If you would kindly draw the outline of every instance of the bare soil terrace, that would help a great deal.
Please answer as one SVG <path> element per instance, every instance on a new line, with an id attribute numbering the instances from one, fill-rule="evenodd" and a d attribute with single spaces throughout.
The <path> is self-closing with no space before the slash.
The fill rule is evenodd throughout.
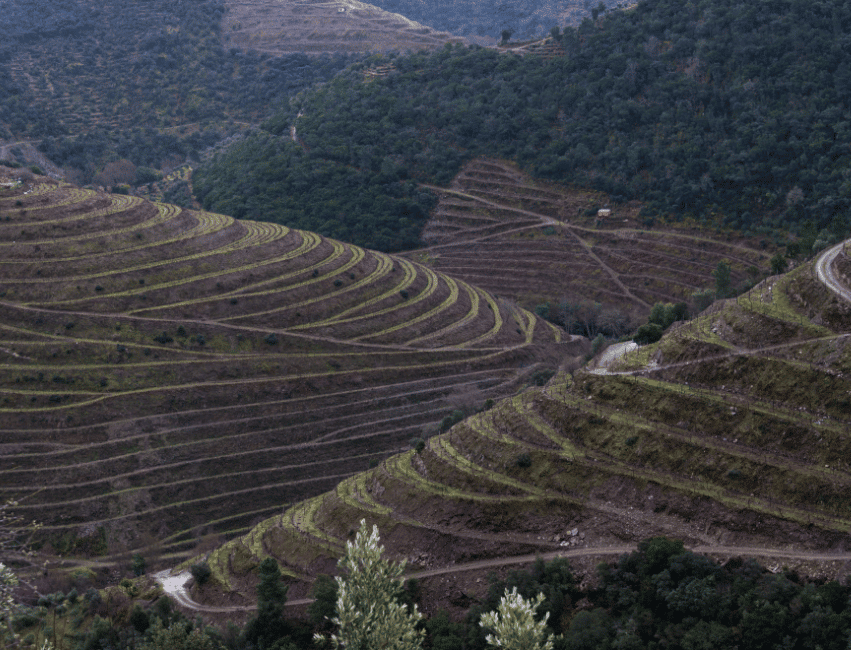
<path id="1" fill-rule="evenodd" d="M 441 199 L 422 236 L 429 247 L 405 254 L 449 274 L 468 281 L 499 296 L 513 299 L 530 308 L 537 302 L 587 299 L 643 313 L 655 302 L 676 302 L 687 299 L 694 291 L 713 286 L 712 272 L 722 259 L 732 266 L 733 283 L 747 276 L 749 267 L 765 267 L 769 256 L 757 247 L 684 228 L 647 228 L 638 221 L 639 204 L 613 205 L 610 216 L 597 217 L 597 210 L 609 205 L 605 195 L 585 190 L 572 190 L 535 180 L 519 171 L 515 164 L 499 160 L 475 159 L 466 165 L 448 188 L 431 187 Z"/>
<path id="2" fill-rule="evenodd" d="M 480 408 L 486 399 L 515 393 L 538 367 L 557 367 L 565 357 L 581 354 L 585 346 L 522 309 L 410 260 L 368 251 L 310 233 L 77 188 L 39 178 L 0 193 L 0 304 L 0 493 L 20 500 L 19 511 L 42 520 L 46 549 L 61 553 L 113 553 L 145 548 L 148 556 L 187 557 L 200 537 L 230 538 L 283 507 L 333 488 L 341 480 L 409 446 L 411 438 L 427 437 L 452 410 Z"/>

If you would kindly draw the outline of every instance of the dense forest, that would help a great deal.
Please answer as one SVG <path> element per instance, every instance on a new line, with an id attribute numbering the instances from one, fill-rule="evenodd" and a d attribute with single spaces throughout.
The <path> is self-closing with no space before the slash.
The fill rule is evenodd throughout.
<path id="1" fill-rule="evenodd" d="M 615 202 L 640 198 L 645 219 L 689 217 L 707 225 L 732 227 L 749 233 L 816 230 L 818 247 L 848 232 L 851 161 L 851 6 L 838 1 L 767 0 L 758 4 L 729 0 L 642 2 L 628 11 L 610 11 L 557 35 L 565 56 L 550 58 L 511 55 L 479 47 L 450 46 L 433 53 L 378 57 L 356 65 L 327 84 L 303 93 L 284 111 L 267 122 L 265 128 L 283 140 L 289 139 L 289 125 L 295 123 L 306 155 L 286 155 L 290 168 L 277 168 L 271 159 L 255 161 L 263 175 L 244 165 L 244 153 L 221 157 L 203 170 L 196 185 L 207 207 L 242 206 L 245 216 L 278 220 L 285 214 L 276 210 L 255 211 L 247 206 L 251 195 L 283 196 L 292 174 L 303 175 L 320 160 L 339 169 L 389 171 L 404 179 L 446 184 L 467 157 L 484 154 L 514 159 L 537 176 L 606 191 Z M 350 172 L 328 176 L 342 181 L 305 194 L 324 221 L 342 202 L 357 203 L 351 192 L 373 192 L 372 188 L 349 183 Z M 346 231 L 370 233 L 376 212 L 346 214 Z M 379 63 L 393 66 L 390 75 L 364 81 L 364 67 Z M 355 239 L 358 243 L 381 248 L 381 242 Z M 298 146 L 281 142 L 270 152 Z M 311 225 L 322 232 L 323 221 Z"/>
<path id="2" fill-rule="evenodd" d="M 580 587 L 566 559 L 539 560 L 528 570 L 512 571 L 503 581 L 491 575 L 488 594 L 455 622 L 442 610 L 419 624 L 425 633 L 423 647 L 429 650 L 485 650 L 487 630 L 479 624 L 483 613 L 496 610 L 505 591 L 515 588 L 527 600 L 543 593 L 544 599 L 537 609 L 537 619 L 547 616 L 547 630 L 554 638 L 554 650 L 717 650 L 725 647 L 746 650 L 846 650 L 851 630 L 850 588 L 833 581 L 808 582 L 790 570 L 769 571 L 754 561 L 735 558 L 723 565 L 685 550 L 681 542 L 658 537 L 640 543 L 637 551 L 621 557 L 617 563 L 599 565 L 597 587 Z M 25 636 L 38 629 L 42 619 L 51 631 L 58 625 L 73 642 L 62 646 L 78 650 L 94 650 L 98 648 L 158 650 L 165 648 L 204 650 L 266 648 L 285 650 L 316 647 L 311 635 L 333 629 L 330 620 L 335 614 L 337 584 L 327 576 L 320 576 L 314 586 L 315 602 L 308 607 L 309 620 L 286 619 L 287 590 L 275 559 L 268 558 L 259 565 L 258 612 L 242 627 L 231 624 L 225 629 L 204 625 L 200 617 L 193 623 L 174 610 L 168 597 L 161 597 L 146 607 L 130 603 L 139 596 L 138 585 L 126 577 L 119 592 L 111 591 L 109 601 L 80 581 L 66 593 L 62 590 L 40 597 L 37 608 L 17 616 L 12 625 Z M 417 602 L 421 592 L 416 580 L 410 580 L 396 597 L 409 606 Z M 196 583 L 203 584 L 210 576 L 210 568 L 202 562 L 191 567 Z M 93 621 L 86 627 L 63 625 L 65 619 Z M 136 555 L 135 568 L 144 572 L 144 561 Z"/>
<path id="3" fill-rule="evenodd" d="M 131 0 L 112 7 L 93 0 L 66 0 L 48 3 L 43 0 L 13 0 L 3 6 L 4 37 L 0 43 L 0 137 L 23 140 L 43 137 L 42 150 L 54 163 L 82 173 L 75 180 L 87 183 L 106 162 L 125 157 L 137 165 L 158 167 L 169 156 L 185 157 L 234 131 L 234 124 L 258 122 L 297 91 L 329 78 L 357 58 L 349 55 L 314 57 L 298 54 L 279 57 L 223 48 L 220 36 L 220 20 L 226 5 L 218 0 Z M 170 127 L 192 123 L 200 126 L 190 141 L 166 130 Z"/>

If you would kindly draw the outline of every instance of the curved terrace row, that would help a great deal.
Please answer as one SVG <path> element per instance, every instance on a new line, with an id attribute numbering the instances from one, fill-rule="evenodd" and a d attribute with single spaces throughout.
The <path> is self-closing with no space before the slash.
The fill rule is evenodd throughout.
<path id="1" fill-rule="evenodd" d="M 38 185 L 25 183 L 0 195 L 1 316 L 0 321 L 0 490 L 21 500 L 20 510 L 43 521 L 45 535 L 62 550 L 87 550 L 102 527 L 111 550 L 140 547 L 149 534 L 164 539 L 161 552 L 187 553 L 201 530 L 230 536 L 285 505 L 319 493 L 434 430 L 448 414 L 515 391 L 541 363 L 554 367 L 564 354 L 578 354 L 582 345 L 518 306 L 410 260 L 365 250 L 302 231 L 40 181 Z"/>

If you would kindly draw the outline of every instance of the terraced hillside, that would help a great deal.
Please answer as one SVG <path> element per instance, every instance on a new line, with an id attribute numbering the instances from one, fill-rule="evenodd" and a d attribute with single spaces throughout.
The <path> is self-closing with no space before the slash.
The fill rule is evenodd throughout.
<path id="1" fill-rule="evenodd" d="M 434 568 L 482 558 L 550 551 L 565 547 L 603 549 L 662 533 L 708 549 L 758 549 L 795 551 L 802 558 L 815 557 L 815 551 L 848 551 L 851 522 L 851 399 L 851 307 L 820 283 L 811 264 L 783 276 L 773 276 L 737 300 L 725 301 L 667 334 L 660 342 L 626 355 L 617 371 L 585 371 L 555 376 L 545 388 L 532 388 L 454 426 L 448 433 L 430 439 L 424 449 L 387 458 L 377 467 L 342 481 L 334 490 L 288 509 L 213 553 L 209 560 L 223 590 L 238 590 L 242 576 L 265 554 L 272 554 L 297 577 L 330 567 L 361 518 L 378 524 L 393 553 L 412 559 L 415 567 Z M 851 262 L 844 252 L 833 265 L 847 275 Z"/>
<path id="2" fill-rule="evenodd" d="M 87 190 L 39 178 L 0 191 L 0 494 L 21 499 L 21 511 L 44 522 L 44 532 L 58 551 L 97 551 L 139 548 L 156 540 L 161 551 L 179 553 L 193 547 L 200 532 L 230 536 L 291 503 L 322 492 L 430 431 L 453 409 L 512 393 L 542 364 L 555 367 L 565 355 L 581 353 L 581 346 L 532 314 L 475 287 L 408 260 L 369 251 L 302 231 Z"/>
<path id="3" fill-rule="evenodd" d="M 463 38 L 439 31 L 373 5 L 355 0 L 298 0 L 291 2 L 281 2 L 274 0 L 226 0 L 228 12 L 222 19 L 222 32 L 225 44 L 276 55 L 291 53 L 311 54 L 349 52 L 376 52 L 433 49 L 450 42 L 463 43 Z"/>
<path id="4" fill-rule="evenodd" d="M 438 208 L 422 234 L 429 247 L 410 254 L 412 258 L 427 261 L 431 266 L 494 292 L 530 304 L 567 297 L 629 307 L 642 312 L 657 301 L 675 302 L 688 299 L 692 292 L 714 285 L 712 272 L 722 259 L 731 265 L 734 283 L 747 277 L 750 266 L 765 269 L 769 255 L 758 249 L 683 229 L 650 229 L 638 222 L 638 204 L 617 205 L 607 217 L 597 218 L 597 210 L 607 205 L 605 195 L 585 190 L 570 191 L 555 185 L 537 181 L 517 170 L 516 165 L 498 160 L 476 159 L 466 165 L 448 188 L 433 187 L 440 197 Z"/>

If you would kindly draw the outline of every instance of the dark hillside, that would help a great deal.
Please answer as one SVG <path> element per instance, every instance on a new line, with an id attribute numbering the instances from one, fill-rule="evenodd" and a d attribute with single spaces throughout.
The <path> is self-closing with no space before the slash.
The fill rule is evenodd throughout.
<path id="1" fill-rule="evenodd" d="M 851 9 L 844 2 L 804 3 L 782 0 L 756 5 L 733 1 L 683 3 L 663 0 L 587 21 L 559 38 L 564 57 L 518 56 L 475 47 L 448 46 L 439 52 L 375 59 L 322 87 L 306 93 L 300 103 L 267 123 L 270 130 L 287 140 L 295 123 L 307 166 L 318 158 L 334 165 L 445 185 L 471 155 L 510 157 L 537 176 L 589 186 L 608 193 L 614 202 L 638 199 L 645 203 L 642 215 L 648 220 L 661 216 L 769 234 L 783 227 L 806 235 L 806 254 L 847 232 L 850 114 L 848 103 L 851 80 Z M 218 193 L 239 204 L 260 189 L 273 197 L 276 190 L 250 168 L 240 168 L 240 184 L 226 181 L 230 163 L 226 156 L 204 170 L 197 185 L 207 208 L 218 209 Z M 331 205 L 364 189 L 331 183 L 321 190 L 312 188 L 311 200 Z M 277 219 L 275 211 L 248 210 L 250 217 Z M 271 165 L 281 183 L 300 166 L 287 170 Z M 383 66 L 384 76 L 367 76 L 370 66 Z"/>
<path id="2" fill-rule="evenodd" d="M 47 137 L 41 148 L 58 165 L 77 170 L 79 181 L 88 182 L 110 160 L 129 159 L 136 165 L 159 167 L 171 156 L 179 163 L 221 138 L 221 131 L 234 131 L 233 123 L 262 120 L 276 104 L 317 81 L 326 80 L 353 59 L 349 56 L 308 57 L 300 53 L 279 57 L 224 49 L 219 24 L 226 7 L 216 0 L 166 2 L 131 0 L 112 7 L 100 0 L 68 0 L 58 5 L 40 0 L 12 0 L 3 5 L 4 38 L 0 44 L 0 137 L 22 140 Z M 163 130 L 183 123 L 199 126 L 184 137 Z"/>

